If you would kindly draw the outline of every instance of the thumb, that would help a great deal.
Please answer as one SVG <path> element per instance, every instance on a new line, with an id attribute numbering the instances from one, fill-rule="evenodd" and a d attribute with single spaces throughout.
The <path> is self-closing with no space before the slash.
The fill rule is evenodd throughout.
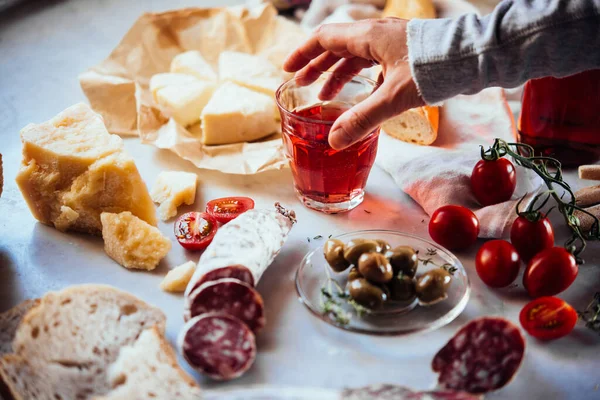
<path id="1" fill-rule="evenodd" d="M 366 136 L 386 120 L 405 110 L 399 104 L 395 104 L 393 91 L 391 90 L 389 81 L 385 81 L 380 87 L 368 97 L 345 112 L 335 121 L 331 129 L 329 137 L 329 143 L 331 147 L 337 150 L 341 150 L 355 143 Z"/>

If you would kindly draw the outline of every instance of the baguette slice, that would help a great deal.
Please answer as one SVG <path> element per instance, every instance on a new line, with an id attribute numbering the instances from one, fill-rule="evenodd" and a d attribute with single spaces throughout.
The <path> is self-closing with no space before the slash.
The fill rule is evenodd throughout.
<path id="1" fill-rule="evenodd" d="M 25 314 L 34 306 L 38 303 L 38 300 L 27 300 L 7 311 L 0 314 L 0 356 L 13 352 L 12 343 L 18 327 Z"/>
<path id="2" fill-rule="evenodd" d="M 406 142 L 422 145 L 430 145 L 435 142 L 438 133 L 439 121 L 439 107 L 425 106 L 409 110 L 383 123 L 382 128 L 386 133 L 393 137 Z"/>
<path id="3" fill-rule="evenodd" d="M 23 318 L 16 332 L 13 344 L 13 353 L 0 358 L 0 377 L 4 384 L 4 398 L 50 400 L 63 399 L 90 398 L 94 395 L 104 395 L 112 389 L 108 379 L 109 366 L 118 359 L 122 347 L 134 344 L 143 331 L 154 327 L 161 335 L 165 328 L 165 316 L 160 310 L 125 292 L 103 285 L 78 285 L 61 291 L 47 293 Z"/>

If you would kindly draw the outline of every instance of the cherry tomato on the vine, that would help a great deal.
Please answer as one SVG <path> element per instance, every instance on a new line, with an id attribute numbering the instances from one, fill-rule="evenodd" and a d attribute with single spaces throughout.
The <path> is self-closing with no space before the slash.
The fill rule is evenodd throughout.
<path id="1" fill-rule="evenodd" d="M 241 214 L 249 210 L 254 208 L 255 203 L 250 197 L 228 197 L 215 199 L 208 202 L 205 210 L 219 222 L 223 224 L 232 220 Z"/>
<path id="2" fill-rule="evenodd" d="M 520 258 L 516 250 L 511 243 L 504 240 L 492 240 L 483 244 L 479 250 L 476 257 L 476 271 L 483 282 L 490 287 L 499 288 L 508 286 L 516 279 L 520 268 Z"/>
<path id="3" fill-rule="evenodd" d="M 532 221 L 523 215 L 519 215 L 512 225 L 510 236 L 511 241 L 523 261 L 527 263 L 537 254 L 543 250 L 554 246 L 554 232 L 551 224 L 548 218 L 540 216 Z"/>
<path id="4" fill-rule="evenodd" d="M 571 332 L 575 326 L 578 318 L 577 313 L 571 306 L 564 301 L 558 298 L 549 296 L 545 296 L 536 299 L 530 302 L 524 307 L 520 313 L 519 319 L 522 326 L 530 335 L 541 340 L 552 340 L 560 338 Z"/>
<path id="5" fill-rule="evenodd" d="M 201 250 L 206 248 L 212 241 L 218 228 L 216 220 L 210 215 L 206 213 L 194 212 L 190 212 L 180 216 L 175 223 L 174 227 L 175 235 L 178 241 L 185 249 L 192 250 Z"/>
<path id="6" fill-rule="evenodd" d="M 499 158 L 496 160 L 480 160 L 475 166 L 472 172 L 471 179 L 471 186 L 473 193 L 478 201 L 482 206 L 486 206 L 500 203 L 509 200 L 513 195 L 516 185 L 516 173 L 515 168 L 511 161 L 505 158 Z"/>
<path id="7" fill-rule="evenodd" d="M 467 248 L 474 244 L 477 239 L 479 232 L 479 221 L 473 212 L 465 207 L 454 205 L 449 205 L 438 208 L 432 215 L 429 224 L 429 233 L 432 239 L 437 243 L 451 250 L 462 250 Z"/>
<path id="8" fill-rule="evenodd" d="M 563 247 L 553 247 L 544 250 L 533 257 L 530 261 L 523 276 L 523 284 L 529 295 L 534 298 L 545 296 L 553 296 L 567 289 L 574 281 L 578 273 L 578 268 L 575 257 Z"/>

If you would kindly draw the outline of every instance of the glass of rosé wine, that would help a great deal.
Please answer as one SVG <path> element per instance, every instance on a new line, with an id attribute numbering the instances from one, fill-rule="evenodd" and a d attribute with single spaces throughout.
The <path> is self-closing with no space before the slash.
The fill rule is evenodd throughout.
<path id="1" fill-rule="evenodd" d="M 336 213 L 349 211 L 361 204 L 365 193 L 364 189 L 376 156 L 379 133 L 379 126 L 360 141 L 343 150 L 334 150 L 328 143 L 329 132 L 335 120 L 344 112 L 370 95 L 377 87 L 377 82 L 361 76 L 347 76 L 326 72 L 314 79 L 310 79 L 306 76 L 293 78 L 280 86 L 276 93 L 276 100 L 281 115 L 282 135 L 285 151 L 291 167 L 296 193 L 305 206 L 326 213 Z"/>

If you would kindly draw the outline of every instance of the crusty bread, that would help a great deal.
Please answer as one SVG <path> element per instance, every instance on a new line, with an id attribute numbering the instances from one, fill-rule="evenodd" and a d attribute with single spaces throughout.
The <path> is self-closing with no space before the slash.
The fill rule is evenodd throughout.
<path id="1" fill-rule="evenodd" d="M 387 0 L 386 5 L 382 13 L 382 17 L 394 17 L 406 19 L 418 18 L 423 19 L 429 19 L 436 18 L 436 11 L 432 0 Z"/>
<path id="2" fill-rule="evenodd" d="M 13 353 L 0 358 L 0 377 L 4 383 L 5 398 L 50 400 L 89 399 L 95 396 L 110 395 L 112 385 L 108 378 L 111 365 L 129 365 L 133 362 L 142 363 L 151 370 L 154 365 L 166 363 L 162 368 L 168 370 L 172 377 L 177 373 L 182 377 L 172 385 L 178 388 L 191 385 L 191 381 L 173 362 L 173 354 L 162 337 L 165 327 L 165 316 L 160 310 L 147 304 L 134 296 L 108 286 L 100 285 L 79 285 L 57 292 L 49 292 L 23 318 L 16 332 L 13 344 Z M 136 348 L 145 347 L 144 342 L 152 340 L 159 344 L 158 350 L 143 352 L 149 359 L 142 362 L 139 350 L 133 353 L 129 350 L 121 354 L 121 350 L 127 345 Z M 149 382 L 141 383 L 141 377 L 137 377 L 139 390 L 144 386 L 154 387 L 156 378 L 160 383 L 160 377 L 154 376 Z M 158 336 L 159 340 L 145 338 L 141 344 L 135 344 L 149 328 L 153 332 L 150 336 Z M 127 354 L 136 358 L 126 362 Z"/>
<path id="3" fill-rule="evenodd" d="M 0 314 L 0 356 L 13 352 L 12 343 L 18 327 L 22 319 L 31 308 L 38 303 L 38 300 L 27 300 L 7 311 Z"/>
<path id="4" fill-rule="evenodd" d="M 391 136 L 407 142 L 423 145 L 429 145 L 435 142 L 437 136 L 439 124 L 439 111 L 438 107 L 425 106 L 409 110 L 387 121 L 382 124 L 382 130 Z"/>
<path id="5" fill-rule="evenodd" d="M 109 382 L 113 388 L 107 395 L 95 398 L 99 400 L 139 400 L 152 398 L 161 399 L 200 399 L 200 390 L 195 381 L 180 369 L 174 351 L 157 328 L 143 331 L 138 340 L 131 346 L 124 347 L 115 363 L 111 365 L 108 375 Z"/>

